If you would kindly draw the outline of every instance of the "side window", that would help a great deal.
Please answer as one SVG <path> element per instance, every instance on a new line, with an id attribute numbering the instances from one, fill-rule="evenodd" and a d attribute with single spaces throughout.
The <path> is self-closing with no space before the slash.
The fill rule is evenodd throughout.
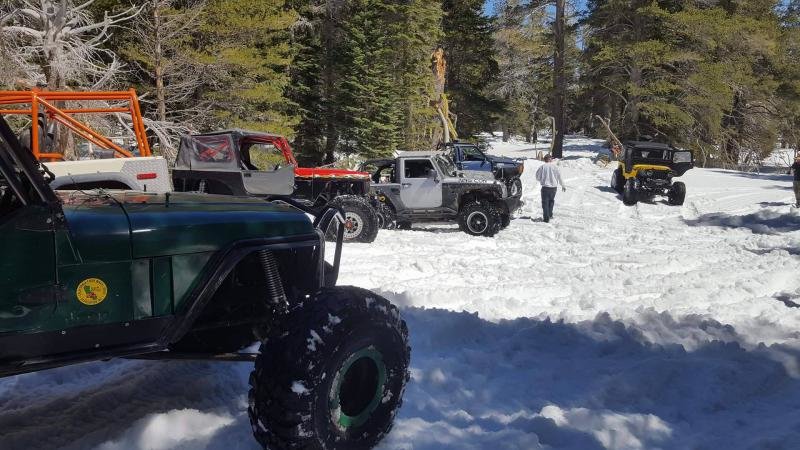
<path id="1" fill-rule="evenodd" d="M 361 168 L 362 171 L 370 173 L 373 183 L 380 184 L 386 184 L 395 182 L 394 177 L 394 163 L 381 165 L 373 164 L 367 164 Z"/>
<path id="2" fill-rule="evenodd" d="M 405 178 L 428 178 L 429 171 L 434 170 L 434 168 L 430 160 L 426 159 L 413 160 L 405 160 L 404 166 L 405 170 Z"/>
<path id="3" fill-rule="evenodd" d="M 283 154 L 278 148 L 271 144 L 261 143 L 255 143 L 250 145 L 248 150 L 250 167 L 251 170 L 272 171 L 280 168 L 286 166 L 286 160 Z"/>
<path id="4" fill-rule="evenodd" d="M 396 183 L 395 169 L 395 165 L 391 164 L 390 166 L 387 166 L 380 169 L 378 176 L 379 183 L 385 184 L 390 183 Z"/>
<path id="5" fill-rule="evenodd" d="M 462 151 L 464 155 L 464 159 L 467 161 L 484 161 L 485 159 L 483 154 L 475 147 L 461 147 Z"/>

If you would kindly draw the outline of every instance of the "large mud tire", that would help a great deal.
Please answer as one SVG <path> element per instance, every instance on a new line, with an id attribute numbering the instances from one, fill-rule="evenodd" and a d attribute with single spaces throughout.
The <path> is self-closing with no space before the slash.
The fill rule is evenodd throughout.
<path id="1" fill-rule="evenodd" d="M 680 206 L 684 204 L 687 191 L 686 186 L 683 182 L 675 182 L 671 187 L 668 193 L 668 204 L 676 206 Z"/>
<path id="2" fill-rule="evenodd" d="M 625 179 L 620 168 L 617 168 L 612 175 L 610 186 L 614 190 L 621 195 L 623 194 L 623 190 L 625 185 Z"/>
<path id="3" fill-rule="evenodd" d="M 520 178 L 514 178 L 508 185 L 508 196 L 511 197 L 517 198 L 522 196 L 523 186 L 522 188 L 522 183 Z"/>
<path id="4" fill-rule="evenodd" d="M 495 208 L 487 202 L 472 202 L 464 206 L 459 214 L 458 218 L 459 228 L 466 233 L 475 236 L 480 236 L 493 237 L 499 230 L 501 226 L 501 219 L 499 214 Z"/>
<path id="5" fill-rule="evenodd" d="M 625 183 L 622 194 L 623 203 L 627 206 L 635 206 L 638 202 L 638 194 L 635 187 L 635 182 L 633 179 L 629 179 Z"/>
<path id="6" fill-rule="evenodd" d="M 261 445 L 270 449 L 314 449 L 318 450 L 371 449 L 390 431 L 396 414 L 402 403 L 402 397 L 409 375 L 410 351 L 406 324 L 400 317 L 398 309 L 385 299 L 369 291 L 353 287 L 324 288 L 311 300 L 290 315 L 283 335 L 263 343 L 250 379 L 249 414 L 254 435 Z"/>
<path id="7" fill-rule="evenodd" d="M 378 202 L 374 207 L 378 224 L 379 229 L 396 229 L 396 219 L 395 214 L 391 207 L 382 202 Z"/>
<path id="8" fill-rule="evenodd" d="M 379 229 L 379 222 L 374 209 L 366 198 L 353 195 L 347 195 L 334 198 L 328 203 L 328 207 L 341 208 L 344 213 L 345 225 L 344 242 L 351 242 L 372 243 L 375 239 Z M 328 232 L 328 239 L 333 240 L 336 238 L 332 227 Z"/>

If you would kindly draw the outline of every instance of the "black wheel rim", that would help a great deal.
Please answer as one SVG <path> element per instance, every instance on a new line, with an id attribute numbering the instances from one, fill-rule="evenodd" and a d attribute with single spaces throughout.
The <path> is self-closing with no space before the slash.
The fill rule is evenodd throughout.
<path id="1" fill-rule="evenodd" d="M 478 234 L 482 233 L 486 231 L 488 227 L 488 218 L 484 212 L 480 211 L 473 211 L 468 215 L 467 220 L 467 225 L 469 229 L 472 233 Z"/>

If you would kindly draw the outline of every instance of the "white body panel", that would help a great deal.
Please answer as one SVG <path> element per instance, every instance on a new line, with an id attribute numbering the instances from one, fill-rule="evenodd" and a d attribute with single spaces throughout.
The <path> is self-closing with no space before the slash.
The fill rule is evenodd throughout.
<path id="1" fill-rule="evenodd" d="M 158 193 L 168 192 L 172 190 L 172 184 L 167 162 L 163 157 L 135 157 L 131 158 L 117 158 L 55 162 L 44 163 L 45 165 L 57 178 L 84 175 L 113 174 L 117 179 L 121 175 L 127 183 L 136 190 Z M 156 178 L 150 178 L 154 173 Z"/>

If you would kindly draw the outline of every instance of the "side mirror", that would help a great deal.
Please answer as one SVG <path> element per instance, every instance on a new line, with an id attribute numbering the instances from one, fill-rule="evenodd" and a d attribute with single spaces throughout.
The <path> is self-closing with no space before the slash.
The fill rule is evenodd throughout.
<path id="1" fill-rule="evenodd" d="M 434 180 L 434 181 L 438 183 L 439 181 L 438 173 L 437 173 L 435 169 L 428 169 L 427 173 L 427 177 Z"/>

